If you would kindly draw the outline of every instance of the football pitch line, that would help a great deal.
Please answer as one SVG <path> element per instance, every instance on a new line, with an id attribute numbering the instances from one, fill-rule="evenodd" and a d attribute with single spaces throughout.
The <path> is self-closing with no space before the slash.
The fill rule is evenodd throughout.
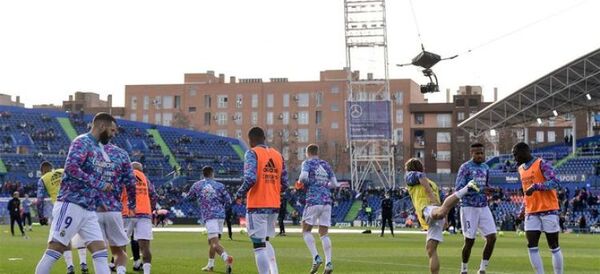
<path id="1" fill-rule="evenodd" d="M 180 232 L 184 233 L 199 232 L 206 232 L 206 228 L 202 226 L 198 226 L 196 227 L 154 227 L 152 232 Z M 333 228 L 329 229 L 329 233 L 336 234 L 360 234 L 367 229 L 345 229 Z M 398 230 L 393 232 L 395 234 L 426 234 L 426 231 L 412 231 Z M 286 233 L 301 233 L 303 229 L 295 227 L 293 228 L 285 228 Z M 236 227 L 232 228 L 232 232 L 241 232 L 242 230 L 247 231 L 245 228 Z M 380 228 L 372 228 L 372 234 L 378 233 L 380 232 Z M 317 228 L 313 228 L 314 232 Z M 275 230 L 278 231 L 278 228 Z"/>
<path id="2" fill-rule="evenodd" d="M 384 262 L 378 261 L 377 264 L 395 266 L 401 266 L 419 268 L 425 269 L 429 269 L 429 265 L 419 264 L 397 263 L 388 262 Z M 343 261 L 347 262 L 356 263 L 373 264 L 373 261 L 368 261 L 352 259 L 335 258 L 335 261 Z M 457 271 L 457 268 L 444 267 L 440 266 L 440 270 Z M 492 271 L 486 271 L 486 273 L 495 274 L 510 274 L 512 273 L 499 272 L 495 271 L 491 272 Z"/>

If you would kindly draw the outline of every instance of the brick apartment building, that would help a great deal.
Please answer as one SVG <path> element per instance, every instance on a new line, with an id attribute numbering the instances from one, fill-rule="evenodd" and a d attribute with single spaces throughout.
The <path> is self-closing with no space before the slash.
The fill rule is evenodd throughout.
<path id="1" fill-rule="evenodd" d="M 349 173 L 349 157 L 346 147 L 345 101 L 347 94 L 347 70 L 322 70 L 318 81 L 290 81 L 286 78 L 272 78 L 267 81 L 260 79 L 237 79 L 231 76 L 227 83 L 223 74 L 217 75 L 213 72 L 185 74 L 183 84 L 165 84 L 127 85 L 125 89 L 125 118 L 130 120 L 195 129 L 223 136 L 246 139 L 247 131 L 254 126 L 260 126 L 265 129 L 268 143 L 281 151 L 291 169 L 297 169 L 304 157 L 304 147 L 310 143 L 320 144 L 322 157 L 334 164 L 336 172 Z M 403 151 L 410 151 L 410 144 L 402 141 L 410 139 L 411 118 L 408 111 L 411 102 L 425 102 L 417 83 L 409 79 L 392 79 L 389 84 L 392 96 L 394 137 L 400 145 L 397 149 L 397 166 L 401 167 L 404 160 L 412 155 L 403 155 Z M 366 92 L 359 95 L 363 100 L 375 99 L 372 93 Z M 352 77 L 358 77 L 358 72 L 354 72 Z"/>

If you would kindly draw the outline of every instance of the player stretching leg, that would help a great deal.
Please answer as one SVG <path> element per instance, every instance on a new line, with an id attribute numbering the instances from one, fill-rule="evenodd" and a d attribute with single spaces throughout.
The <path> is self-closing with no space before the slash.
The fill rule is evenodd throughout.
<path id="1" fill-rule="evenodd" d="M 439 243 L 443 241 L 443 231 L 445 223 L 445 218 L 449 211 L 459 203 L 460 199 L 470 191 L 480 191 L 474 183 L 470 182 L 464 187 L 446 198 L 440 207 L 440 201 L 438 187 L 435 183 L 427 178 L 423 172 L 424 170 L 422 163 L 416 158 L 412 158 L 405 163 L 405 180 L 408 186 L 408 190 L 420 223 L 423 228 L 427 230 L 426 249 L 429 259 L 430 272 L 433 274 L 439 273 L 440 264 L 437 252 L 437 247 Z"/>

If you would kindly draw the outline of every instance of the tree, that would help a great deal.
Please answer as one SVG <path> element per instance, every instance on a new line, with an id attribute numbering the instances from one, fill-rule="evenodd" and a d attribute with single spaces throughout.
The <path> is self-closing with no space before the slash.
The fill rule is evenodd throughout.
<path id="1" fill-rule="evenodd" d="M 187 129 L 190 128 L 190 119 L 186 114 L 181 111 L 180 111 L 176 113 L 175 114 L 172 121 L 172 126 L 175 127 L 179 128 L 183 128 Z"/>

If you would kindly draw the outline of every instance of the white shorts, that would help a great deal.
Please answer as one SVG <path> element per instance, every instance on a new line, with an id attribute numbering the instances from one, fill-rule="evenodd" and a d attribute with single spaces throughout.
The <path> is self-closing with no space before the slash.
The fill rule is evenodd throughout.
<path id="1" fill-rule="evenodd" d="M 82 249 L 80 248 L 85 248 L 86 246 L 85 242 L 83 241 L 79 235 L 80 234 L 75 234 L 71 241 L 71 244 L 73 248 Z"/>
<path id="2" fill-rule="evenodd" d="M 331 212 L 332 210 L 331 205 L 316 205 L 310 206 L 305 208 L 303 212 L 302 221 L 309 225 L 313 226 L 317 225 L 321 226 L 330 227 L 331 225 Z"/>
<path id="3" fill-rule="evenodd" d="M 246 215 L 248 230 L 248 234 L 251 239 L 265 241 L 267 237 L 275 237 L 275 226 L 278 214 L 260 214 L 248 213 Z"/>
<path id="4" fill-rule="evenodd" d="M 91 242 L 96 241 L 104 241 L 98 220 L 97 215 L 95 211 L 89 211 L 76 204 L 67 202 L 61 202 L 59 201 L 55 203 L 52 214 L 53 218 L 50 230 L 48 242 L 55 241 L 67 246 L 73 237 L 78 234 L 86 245 Z"/>
<path id="5" fill-rule="evenodd" d="M 497 233 L 495 221 L 492 214 L 490 209 L 486 205 L 486 207 L 460 207 L 461 222 L 463 234 L 464 238 L 475 239 L 478 230 L 482 236 L 486 236 Z"/>
<path id="6" fill-rule="evenodd" d="M 116 246 L 118 247 L 125 246 L 129 243 L 129 239 L 126 235 L 121 212 L 97 212 L 98 218 L 99 223 L 105 240 L 108 242 L 109 246 Z"/>
<path id="7" fill-rule="evenodd" d="M 559 220 L 559 216 L 555 214 L 550 214 L 546 215 L 526 215 L 524 224 L 525 228 L 525 231 L 542 231 L 548 233 L 552 233 L 559 232 L 560 230 Z"/>
<path id="8" fill-rule="evenodd" d="M 224 219 L 209 219 L 211 220 L 207 220 L 205 224 L 209 240 L 213 238 L 217 237 L 221 234 L 222 234 L 223 229 Z"/>
<path id="9" fill-rule="evenodd" d="M 123 218 L 125 227 L 125 231 L 129 240 L 133 235 L 134 240 L 153 240 L 152 223 L 151 219 L 147 218 Z"/>
<path id="10" fill-rule="evenodd" d="M 443 233 L 445 222 L 444 218 L 437 220 L 430 218 L 432 211 L 440 206 L 428 206 L 423 209 L 423 216 L 425 220 L 428 220 L 428 225 L 429 227 L 427 233 L 426 242 L 430 240 L 434 240 L 439 242 L 443 242 Z"/>

